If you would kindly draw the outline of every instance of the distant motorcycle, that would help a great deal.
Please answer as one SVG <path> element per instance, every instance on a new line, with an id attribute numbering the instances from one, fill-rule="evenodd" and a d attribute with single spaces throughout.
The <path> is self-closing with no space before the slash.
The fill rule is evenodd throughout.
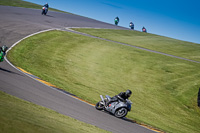
<path id="1" fill-rule="evenodd" d="M 0 62 L 3 62 L 4 58 L 4 52 L 2 50 L 0 53 Z"/>
<path id="2" fill-rule="evenodd" d="M 111 97 L 107 95 L 106 94 L 106 98 L 105 98 L 101 95 L 100 94 L 101 101 L 98 102 L 95 107 L 98 110 L 104 110 L 109 112 L 113 114 L 114 114 L 114 116 L 118 118 L 122 118 L 126 116 L 129 110 L 130 112 L 131 110 L 131 106 L 132 102 L 129 100 L 125 100 L 127 101 L 123 102 L 120 100 L 116 101 L 118 102 L 113 102 L 107 106 L 105 106 L 107 102 L 109 102 L 111 99 Z"/>
<path id="3" fill-rule="evenodd" d="M 0 62 L 3 62 L 4 61 L 4 57 L 6 54 L 6 50 L 7 52 L 8 47 L 4 45 L 5 46 L 0 47 Z"/>
<path id="4" fill-rule="evenodd" d="M 129 26 L 131 29 L 134 29 L 134 24 L 132 23 L 130 23 Z"/>
<path id="5" fill-rule="evenodd" d="M 142 32 L 147 32 L 146 28 L 144 26 L 142 29 Z"/>
<path id="6" fill-rule="evenodd" d="M 118 26 L 119 21 L 116 17 L 114 20 L 116 26 L 117 24 Z"/>
<path id="7" fill-rule="evenodd" d="M 46 15 L 48 11 L 48 8 L 44 6 L 42 8 L 42 16 L 43 14 Z"/>

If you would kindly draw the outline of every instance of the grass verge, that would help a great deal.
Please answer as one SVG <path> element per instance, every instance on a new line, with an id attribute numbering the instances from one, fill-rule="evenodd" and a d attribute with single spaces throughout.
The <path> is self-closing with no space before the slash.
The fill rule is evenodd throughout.
<path id="1" fill-rule="evenodd" d="M 9 6 L 22 7 L 27 8 L 42 9 L 42 6 L 44 5 L 33 4 L 35 3 L 28 2 L 21 0 L 0 0 L 0 5 Z M 69 12 L 66 12 L 56 9 L 50 7 L 49 10 L 51 11 L 55 11 L 60 12 L 67 13 Z M 45 2 L 44 3 L 45 5 Z"/>
<path id="2" fill-rule="evenodd" d="M 20 67 L 45 80 L 90 102 L 95 103 L 100 100 L 99 96 L 100 94 L 113 96 L 122 91 L 127 89 L 131 89 L 133 93 L 132 97 L 130 98 L 133 102 L 133 109 L 128 115 L 129 118 L 157 127 L 167 132 L 186 133 L 191 132 L 198 133 L 200 129 L 200 111 L 196 104 L 198 89 L 200 85 L 199 81 L 200 77 L 200 64 L 194 63 L 141 50 L 134 48 L 121 45 L 114 43 L 62 31 L 52 31 L 39 34 L 24 40 L 10 51 L 8 54 L 8 59 L 15 65 Z M 116 38 L 120 38 L 120 36 L 116 36 Z M 122 34 L 126 31 L 122 31 Z"/>
<path id="3" fill-rule="evenodd" d="M 58 133 L 62 132 L 71 133 L 75 133 L 79 132 L 84 133 L 92 133 L 96 132 L 100 133 L 104 132 L 106 133 L 108 131 L 103 130 L 91 125 L 81 122 L 77 120 L 58 113 L 49 109 L 43 107 L 17 98 L 4 93 L 0 91 L 0 132 L 3 133 L 28 133 L 36 133 L 34 132 L 41 133 Z"/>
<path id="4" fill-rule="evenodd" d="M 200 61 L 200 44 L 193 43 L 184 41 L 182 41 L 166 37 L 153 34 L 146 33 L 137 31 L 117 30 L 103 29 L 97 29 L 99 30 L 93 29 L 87 29 L 83 28 L 81 29 L 73 29 L 75 30 L 89 34 L 103 38 L 104 38 L 120 42 L 128 44 L 145 48 L 161 52 L 173 55 L 178 56 L 189 59 L 197 61 Z"/>

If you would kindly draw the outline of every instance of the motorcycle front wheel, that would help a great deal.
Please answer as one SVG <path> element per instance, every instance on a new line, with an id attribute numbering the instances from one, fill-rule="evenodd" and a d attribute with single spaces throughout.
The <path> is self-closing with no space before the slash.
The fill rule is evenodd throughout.
<path id="1" fill-rule="evenodd" d="M 127 108 L 121 108 L 117 109 L 117 111 L 113 114 L 118 118 L 122 118 L 126 116 L 128 112 Z"/>
<path id="2" fill-rule="evenodd" d="M 95 106 L 96 109 L 99 110 L 103 110 L 104 108 L 104 104 L 103 106 L 100 102 L 102 101 L 98 102 Z"/>

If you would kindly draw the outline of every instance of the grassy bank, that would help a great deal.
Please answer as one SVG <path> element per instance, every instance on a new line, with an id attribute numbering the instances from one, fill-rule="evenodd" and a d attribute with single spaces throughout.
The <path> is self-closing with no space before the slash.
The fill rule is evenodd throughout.
<path id="1" fill-rule="evenodd" d="M 117 30 L 112 30 L 106 29 L 108 30 L 102 29 L 97 30 L 95 29 L 73 29 L 75 30 L 103 38 L 104 38 L 120 42 L 149 49 L 165 53 L 170 54 L 181 57 L 198 61 L 200 61 L 200 44 L 193 43 L 187 42 L 165 37 L 152 34 L 135 31 Z"/>
<path id="2" fill-rule="evenodd" d="M 44 5 L 40 5 L 28 2 L 21 0 L 0 0 L 0 5 L 11 6 L 19 7 L 30 8 L 38 9 L 42 9 L 42 6 Z M 49 10 L 52 11 L 65 12 L 57 9 L 56 9 L 50 7 Z M 66 11 L 65 13 L 67 13 Z M 44 3 L 45 5 L 45 2 Z"/>
<path id="3" fill-rule="evenodd" d="M 97 133 L 107 132 L 103 130 L 96 127 L 79 121 L 74 119 L 58 113 L 49 109 L 39 106 L 29 102 L 24 101 L 15 97 L 11 96 L 0 91 L 0 132 L 3 133 L 56 133 L 64 132 L 69 133 L 75 133 L 79 132 L 86 133 Z"/>
<path id="4" fill-rule="evenodd" d="M 96 39 L 62 31 L 52 31 L 36 35 L 23 41 L 15 47 L 8 54 L 9 60 L 16 65 L 37 76 L 88 101 L 95 103 L 100 100 L 99 95 L 103 95 L 107 94 L 112 96 L 127 89 L 131 89 L 134 95 L 130 98 L 133 102 L 133 109 L 128 115 L 129 118 L 157 127 L 169 132 L 184 133 L 192 132 L 197 133 L 200 131 L 200 111 L 196 105 L 198 89 L 200 85 L 199 81 L 200 77 L 200 64 L 195 63 L 144 51 L 130 47 L 125 46 L 114 43 Z M 121 31 L 122 37 L 129 33 L 123 33 L 126 31 Z M 120 34 L 119 36 L 115 36 L 114 40 L 121 38 Z M 101 29 L 102 34 L 105 33 Z M 141 40 L 138 36 L 137 40 Z"/>

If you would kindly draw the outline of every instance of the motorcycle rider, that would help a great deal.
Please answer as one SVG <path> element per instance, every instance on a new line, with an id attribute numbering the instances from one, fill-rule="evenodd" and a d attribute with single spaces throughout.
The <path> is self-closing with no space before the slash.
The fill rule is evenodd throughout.
<path id="1" fill-rule="evenodd" d="M 131 29 L 134 29 L 134 25 L 132 21 L 131 21 L 129 25 L 130 28 L 131 26 Z"/>
<path id="2" fill-rule="evenodd" d="M 47 14 L 49 6 L 47 2 L 43 7 L 42 10 L 42 16 L 43 14 L 46 15 Z"/>
<path id="3" fill-rule="evenodd" d="M 111 104 L 113 102 L 115 102 L 119 100 L 124 102 L 131 96 L 132 92 L 132 91 L 128 89 L 128 90 L 125 91 L 127 92 L 122 92 L 115 96 L 111 98 L 111 99 L 107 104 L 106 102 L 106 106 L 110 106 L 108 105 Z"/>
<path id="4" fill-rule="evenodd" d="M 119 17 L 118 16 L 113 20 L 115 21 L 115 25 L 118 25 L 119 21 Z"/>
<path id="5" fill-rule="evenodd" d="M 2 45 L 4 46 L 0 47 L 0 61 L 1 63 L 4 59 L 5 54 L 6 56 L 6 52 L 8 48 L 6 45 Z"/>
<path id="6" fill-rule="evenodd" d="M 146 28 L 143 26 L 142 30 L 143 32 L 147 32 Z"/>
<path id="7" fill-rule="evenodd" d="M 47 3 L 43 6 L 46 7 L 48 10 L 49 7 L 48 3 Z"/>
<path id="8" fill-rule="evenodd" d="M 117 19 L 118 23 L 119 21 L 119 17 L 118 16 L 114 19 Z"/>

